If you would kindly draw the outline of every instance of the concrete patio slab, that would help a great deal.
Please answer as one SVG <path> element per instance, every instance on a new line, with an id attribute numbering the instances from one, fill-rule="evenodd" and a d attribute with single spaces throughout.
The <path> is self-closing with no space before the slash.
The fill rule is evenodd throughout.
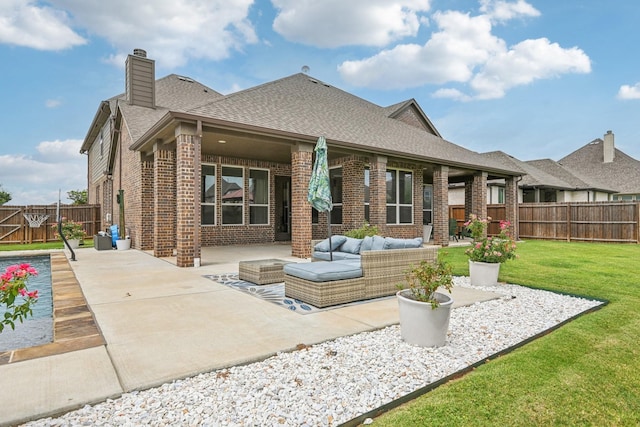
<path id="1" fill-rule="evenodd" d="M 290 257 L 289 245 L 256 245 L 248 246 L 203 249 L 202 266 L 198 268 L 177 268 L 170 259 L 160 259 L 142 251 L 97 251 L 92 248 L 77 250 L 77 259 L 71 266 L 106 342 L 104 346 L 0 366 L 0 381 L 4 390 L 13 390 L 6 402 L 10 411 L 1 411 L 0 424 L 8 424 L 58 413 L 114 396 L 126 391 L 149 388 L 170 381 L 222 368 L 264 359 L 281 351 L 291 351 L 300 344 L 311 345 L 338 337 L 381 328 L 398 322 L 397 301 L 392 297 L 303 315 L 217 283 L 203 276 L 226 273 L 237 273 L 239 260 L 280 258 L 298 262 L 309 261 Z M 454 288 L 454 298 L 460 304 L 495 298 L 496 294 Z"/>

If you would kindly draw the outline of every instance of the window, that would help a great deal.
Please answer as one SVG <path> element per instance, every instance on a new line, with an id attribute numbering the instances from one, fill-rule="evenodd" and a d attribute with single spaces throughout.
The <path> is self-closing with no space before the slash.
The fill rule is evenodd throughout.
<path id="1" fill-rule="evenodd" d="M 216 211 L 216 176 L 215 171 L 216 169 L 215 165 L 202 164 L 201 169 L 201 225 L 215 225 Z"/>
<path id="2" fill-rule="evenodd" d="M 342 224 L 342 196 L 343 186 L 342 167 L 338 167 L 336 168 L 332 168 L 329 170 L 330 180 L 330 185 L 333 207 L 331 214 L 331 224 Z"/>
<path id="3" fill-rule="evenodd" d="M 99 144 L 99 154 L 101 159 L 103 158 L 104 150 L 104 146 L 103 135 L 101 131 L 100 135 Z"/>
<path id="4" fill-rule="evenodd" d="M 364 170 L 364 216 L 366 221 L 370 223 L 370 169 L 367 165 Z"/>
<path id="5" fill-rule="evenodd" d="M 505 188 L 503 187 L 499 187 L 498 190 L 498 203 L 500 204 L 504 204 L 505 202 Z"/>
<path id="6" fill-rule="evenodd" d="M 423 187 L 423 225 L 432 224 L 432 204 L 433 186 L 429 184 L 425 184 Z"/>
<path id="7" fill-rule="evenodd" d="M 244 184 L 244 178 L 243 169 L 238 167 L 222 166 L 221 198 L 222 200 L 222 225 L 239 225 L 243 224 Z"/>
<path id="8" fill-rule="evenodd" d="M 250 193 L 249 208 L 250 224 L 269 224 L 269 170 L 250 169 L 249 174 L 249 195 Z"/>
<path id="9" fill-rule="evenodd" d="M 412 172 L 408 171 L 388 169 L 386 173 L 386 185 L 387 217 L 387 224 L 409 224 L 413 223 L 413 203 L 412 180 Z"/>
<path id="10" fill-rule="evenodd" d="M 330 187 L 333 207 L 331 213 L 331 224 L 342 224 L 342 190 L 343 186 L 342 175 L 342 167 L 336 167 L 329 170 L 330 180 Z M 316 209 L 312 208 L 312 224 L 318 224 L 319 213 Z"/>

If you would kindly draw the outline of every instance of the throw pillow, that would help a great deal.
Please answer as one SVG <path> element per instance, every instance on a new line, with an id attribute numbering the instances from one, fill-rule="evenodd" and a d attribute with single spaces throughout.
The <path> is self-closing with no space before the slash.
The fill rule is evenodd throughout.
<path id="1" fill-rule="evenodd" d="M 383 250 L 384 248 L 385 238 L 381 236 L 373 236 L 373 241 L 372 245 L 371 250 Z"/>
<path id="2" fill-rule="evenodd" d="M 362 239 L 353 238 L 347 237 L 345 242 L 340 246 L 340 250 L 341 252 L 345 252 L 353 254 L 359 254 L 362 242 L 363 242 Z"/>
<path id="3" fill-rule="evenodd" d="M 360 253 L 371 250 L 372 248 L 373 241 L 373 237 L 371 236 L 365 236 L 362 241 L 362 243 L 360 247 Z"/>
<path id="4" fill-rule="evenodd" d="M 335 250 L 346 241 L 347 237 L 340 235 L 331 236 L 331 250 L 333 251 Z M 323 252 L 329 252 L 330 249 L 329 244 L 329 240 L 328 238 L 316 244 L 314 248 L 316 251 Z"/>
<path id="5" fill-rule="evenodd" d="M 412 239 L 401 239 L 386 237 L 384 243 L 384 249 L 396 249 L 417 248 L 422 247 L 423 239 L 419 237 Z"/>

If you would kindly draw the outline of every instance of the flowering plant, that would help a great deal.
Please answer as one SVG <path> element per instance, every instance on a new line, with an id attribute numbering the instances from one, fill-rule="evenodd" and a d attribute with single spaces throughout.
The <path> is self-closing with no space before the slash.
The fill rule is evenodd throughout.
<path id="1" fill-rule="evenodd" d="M 62 219 L 62 233 L 66 240 L 75 240 L 73 239 L 81 240 L 85 238 L 86 234 L 83 228 L 82 223 L 71 220 L 64 217 Z M 51 225 L 54 230 L 54 237 L 59 238 L 58 229 L 58 223 Z"/>
<path id="2" fill-rule="evenodd" d="M 38 295 L 38 291 L 28 291 L 26 283 L 29 277 L 37 275 L 37 270 L 28 264 L 21 264 L 8 266 L 4 272 L 0 277 L 0 304 L 5 306 L 5 313 L 0 319 L 0 333 L 7 324 L 13 329 L 15 329 L 15 321 L 18 320 L 22 323 L 23 319 L 32 314 L 32 305 L 37 301 Z M 21 300 L 15 301 L 19 294 L 21 298 L 22 304 L 17 304 Z"/>
<path id="3" fill-rule="evenodd" d="M 434 293 L 437 289 L 441 287 L 450 293 L 453 286 L 452 271 L 452 266 L 442 260 L 438 260 L 434 266 L 424 259 L 418 266 L 411 266 L 411 269 L 405 272 L 406 285 L 410 292 L 413 299 L 420 302 L 430 303 L 433 309 L 439 307 L 439 301 L 435 298 Z M 399 284 L 397 288 L 401 290 L 405 288 L 404 284 Z"/>
<path id="4" fill-rule="evenodd" d="M 500 221 L 500 235 L 493 237 L 486 237 L 486 229 L 491 218 L 484 219 L 480 219 L 475 215 L 471 213 L 469 221 L 465 222 L 464 225 L 470 233 L 473 239 L 472 247 L 465 251 L 471 261 L 477 262 L 494 263 L 501 263 L 516 258 L 516 244 L 509 234 L 510 222 L 506 221 Z"/>

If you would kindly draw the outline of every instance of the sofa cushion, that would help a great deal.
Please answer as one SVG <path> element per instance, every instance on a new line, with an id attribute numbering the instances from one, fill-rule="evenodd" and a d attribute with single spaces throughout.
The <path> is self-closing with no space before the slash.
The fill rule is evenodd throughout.
<path id="1" fill-rule="evenodd" d="M 331 250 L 335 250 L 343 244 L 347 240 L 347 236 L 338 235 L 334 235 L 336 236 L 331 236 Z M 329 247 L 329 238 L 323 240 L 315 245 L 314 250 L 322 252 L 329 252 L 330 248 Z"/>
<path id="2" fill-rule="evenodd" d="M 347 237 L 345 242 L 339 247 L 339 251 L 354 254 L 359 254 L 360 252 L 360 248 L 362 243 L 362 239 Z"/>
<path id="3" fill-rule="evenodd" d="M 422 247 L 423 240 L 420 236 L 413 239 L 401 239 L 386 237 L 384 240 L 384 249 L 396 249 L 417 248 Z"/>
<path id="4" fill-rule="evenodd" d="M 314 251 L 312 255 L 313 258 L 328 261 L 330 261 L 332 256 L 334 261 L 343 260 L 350 260 L 348 259 L 356 260 L 360 260 L 360 254 L 353 254 L 346 252 L 335 251 L 333 252 L 326 252 Z"/>
<path id="5" fill-rule="evenodd" d="M 360 253 L 371 250 L 373 242 L 373 237 L 371 236 L 365 236 L 362 241 L 360 248 Z"/>
<path id="6" fill-rule="evenodd" d="M 318 261 L 320 262 L 302 263 L 293 263 L 285 264 L 283 268 L 285 274 L 297 277 L 314 282 L 323 282 L 362 277 L 362 269 L 360 263 L 356 261 L 338 261 L 330 262 Z"/>
<path id="7" fill-rule="evenodd" d="M 384 248 L 385 238 L 381 236 L 373 236 L 373 240 L 371 250 L 383 250 Z"/>

